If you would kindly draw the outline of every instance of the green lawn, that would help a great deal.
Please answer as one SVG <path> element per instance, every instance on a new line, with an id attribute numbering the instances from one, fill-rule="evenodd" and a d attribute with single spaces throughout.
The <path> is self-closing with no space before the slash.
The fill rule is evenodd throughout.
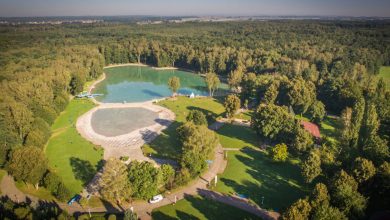
<path id="1" fill-rule="evenodd" d="M 153 219 L 158 220 L 188 219 L 203 219 L 214 220 L 220 219 L 233 220 L 238 219 L 242 220 L 245 219 L 259 219 L 259 218 L 249 213 L 231 206 L 222 203 L 207 199 L 197 196 L 195 197 L 189 196 L 185 199 L 181 200 L 174 205 L 169 205 L 153 210 L 152 215 Z"/>
<path id="2" fill-rule="evenodd" d="M 225 148 L 235 148 L 254 147 L 258 147 L 260 144 L 260 140 L 253 129 L 246 127 L 230 124 L 225 124 L 224 126 L 217 131 L 221 145 Z"/>
<path id="3" fill-rule="evenodd" d="M 75 127 L 75 124 L 78 117 L 95 106 L 90 100 L 72 100 L 62 114 L 57 118 L 52 127 L 52 131 L 53 133 L 45 149 L 46 154 L 49 160 L 49 167 L 60 176 L 61 176 L 66 186 L 74 193 L 79 193 L 94 175 L 99 167 L 100 167 L 103 156 L 103 149 L 96 146 L 86 140 L 79 135 Z"/>
<path id="4" fill-rule="evenodd" d="M 224 148 L 238 148 L 240 151 L 228 151 L 228 165 L 223 174 L 219 177 L 219 181 L 217 185 L 216 190 L 223 193 L 231 195 L 241 194 L 262 207 L 278 211 L 283 210 L 296 200 L 306 194 L 306 187 L 301 176 L 297 160 L 290 160 L 286 162 L 277 163 L 272 161 L 268 156 L 266 152 L 262 152 L 258 150 L 259 140 L 255 133 L 249 128 L 228 124 L 218 130 L 220 141 Z M 261 199 L 264 195 L 264 205 L 261 204 Z"/>
<path id="5" fill-rule="evenodd" d="M 177 100 L 164 100 L 158 104 L 171 110 L 176 114 L 176 118 L 174 122 L 155 139 L 151 144 L 145 145 L 142 147 L 144 154 L 151 154 L 156 157 L 163 158 L 177 159 L 181 153 L 181 147 L 178 140 L 176 129 L 186 121 L 186 117 L 190 110 L 199 110 L 205 113 L 208 119 L 209 123 L 213 122 L 218 116 L 222 116 L 225 110 L 221 102 L 216 99 L 210 98 L 198 98 L 192 99 L 185 97 L 178 97 Z"/>
<path id="6" fill-rule="evenodd" d="M 390 66 L 383 66 L 380 68 L 380 72 L 378 76 L 379 78 L 383 78 L 385 81 L 387 85 L 387 89 L 390 89 Z"/>
<path id="7" fill-rule="evenodd" d="M 216 190 L 220 192 L 232 195 L 238 194 L 243 195 L 263 208 L 279 211 L 283 210 L 293 203 L 296 200 L 304 196 L 307 190 L 300 173 L 300 169 L 296 163 L 290 161 L 278 163 L 272 161 L 265 153 L 255 150 L 252 148 L 244 148 L 239 151 L 232 151 L 228 152 L 228 164 L 224 173 L 219 177 L 219 181 L 217 185 Z M 262 198 L 264 195 L 264 203 L 261 204 Z"/>
<path id="8" fill-rule="evenodd" d="M 330 141 L 335 142 L 337 143 L 340 136 L 341 124 L 341 122 L 339 118 L 334 116 L 326 116 L 322 122 L 321 125 L 320 130 L 322 138 L 323 137 L 327 137 Z"/>
<path id="9" fill-rule="evenodd" d="M 2 169 L 0 169 L 0 184 L 3 178 L 7 173 L 8 172 Z M 1 195 L 1 191 L 0 189 L 0 193 Z"/>
<path id="10" fill-rule="evenodd" d="M 253 114 L 253 111 L 252 110 L 248 110 L 248 111 L 241 113 L 240 113 L 234 116 L 236 117 L 234 118 L 241 119 L 245 120 L 250 121 Z"/>
<path id="11" fill-rule="evenodd" d="M 0 169 L 0 182 L 1 182 L 3 177 L 7 174 L 7 171 L 6 171 L 2 169 Z"/>

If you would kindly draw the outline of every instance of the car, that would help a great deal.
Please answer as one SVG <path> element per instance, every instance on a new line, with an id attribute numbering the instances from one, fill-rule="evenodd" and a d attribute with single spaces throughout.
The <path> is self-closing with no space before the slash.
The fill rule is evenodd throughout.
<path id="1" fill-rule="evenodd" d="M 79 202 L 79 201 L 81 198 L 81 196 L 77 194 L 77 196 L 76 194 L 73 198 L 72 196 L 71 200 L 66 204 L 71 205 L 75 202 Z"/>
<path id="2" fill-rule="evenodd" d="M 160 193 L 159 195 L 153 196 L 153 198 L 149 200 L 149 203 L 154 204 L 152 203 L 157 203 L 163 200 L 163 197 Z"/>

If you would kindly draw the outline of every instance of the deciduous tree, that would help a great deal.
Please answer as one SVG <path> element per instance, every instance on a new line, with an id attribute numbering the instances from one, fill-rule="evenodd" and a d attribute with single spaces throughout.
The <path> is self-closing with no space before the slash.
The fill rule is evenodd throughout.
<path id="1" fill-rule="evenodd" d="M 287 145 L 283 143 L 282 143 L 274 146 L 271 150 L 271 155 L 273 160 L 276 161 L 284 161 L 286 160 L 288 156 Z"/>
<path id="2" fill-rule="evenodd" d="M 240 107 L 240 100 L 237 95 L 231 94 L 225 98 L 224 105 L 227 117 L 230 118 L 232 118 L 236 113 L 239 109 Z"/>
<path id="3" fill-rule="evenodd" d="M 40 181 L 44 175 L 47 169 L 47 160 L 42 150 L 36 147 L 32 146 L 22 147 L 16 149 L 12 152 L 11 157 L 9 163 L 7 167 L 10 174 L 14 176 L 17 180 L 21 180 L 30 183 L 35 184 L 36 188 L 37 188 Z"/>
<path id="4" fill-rule="evenodd" d="M 213 96 L 215 91 L 218 89 L 220 82 L 219 78 L 218 77 L 215 73 L 211 72 L 207 73 L 206 72 L 205 78 L 205 82 L 208 88 L 210 96 Z"/>
<path id="5" fill-rule="evenodd" d="M 126 165 L 119 160 L 114 158 L 107 160 L 105 166 L 104 164 L 103 173 L 100 179 L 99 186 L 100 184 L 100 192 L 103 198 L 111 201 L 115 201 L 121 205 L 122 201 L 129 198 L 131 194 L 131 189 L 128 178 L 128 174 Z"/>
<path id="6" fill-rule="evenodd" d="M 180 87 L 180 79 L 178 77 L 174 76 L 170 78 L 169 78 L 168 82 L 168 86 L 173 93 L 175 95 L 178 90 Z"/>

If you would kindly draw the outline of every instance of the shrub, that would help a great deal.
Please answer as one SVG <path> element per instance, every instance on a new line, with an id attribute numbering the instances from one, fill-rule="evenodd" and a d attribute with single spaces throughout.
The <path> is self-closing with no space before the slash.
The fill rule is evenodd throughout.
<path id="1" fill-rule="evenodd" d="M 61 201 L 65 202 L 66 201 L 70 199 L 72 195 L 71 193 L 62 182 L 58 185 L 58 189 L 56 193 L 55 192 L 55 197 Z"/>
<path id="2" fill-rule="evenodd" d="M 274 146 L 271 150 L 271 156 L 274 161 L 284 161 L 286 160 L 288 156 L 287 145 L 283 143 L 282 143 Z"/>
<path id="3" fill-rule="evenodd" d="M 189 123 L 190 121 L 194 123 L 196 125 L 206 125 L 206 127 L 208 123 L 207 122 L 206 116 L 200 111 L 198 110 L 191 110 L 186 118 L 186 119 Z"/>

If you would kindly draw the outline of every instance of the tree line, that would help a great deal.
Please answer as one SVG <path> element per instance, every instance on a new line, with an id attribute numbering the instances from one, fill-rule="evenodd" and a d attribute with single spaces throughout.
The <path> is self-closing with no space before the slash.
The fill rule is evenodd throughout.
<path id="1" fill-rule="evenodd" d="M 249 21 L 243 22 L 167 24 L 148 26 L 121 24 L 64 25 L 10 26 L 0 26 L 2 37 L 0 41 L 0 90 L 3 95 L 0 99 L 0 165 L 8 170 L 16 179 L 51 188 L 54 194 L 59 195 L 66 191 L 57 177 L 52 177 L 45 162 L 36 166 L 36 161 L 46 161 L 42 151 L 50 135 L 50 126 L 67 105 L 70 96 L 82 91 L 85 82 L 96 78 L 102 73 L 104 65 L 120 63 L 144 63 L 156 66 L 174 66 L 189 69 L 206 75 L 209 80 L 209 89 L 211 94 L 221 78 L 228 82 L 232 90 L 237 92 L 242 105 L 255 107 L 253 126 L 259 135 L 273 142 L 282 142 L 288 145 L 288 151 L 304 159 L 303 173 L 310 182 L 320 174 L 318 167 L 327 171 L 325 176 L 336 170 L 347 170 L 349 176 L 355 179 L 352 166 L 366 166 L 371 160 L 377 171 L 388 161 L 389 105 L 390 95 L 384 82 L 375 79 L 381 65 L 390 65 L 390 46 L 387 42 L 390 35 L 390 23 L 386 21 Z M 209 132 L 203 125 L 190 122 L 181 128 L 183 149 L 179 182 L 186 182 L 188 178 L 198 175 L 205 169 L 204 157 L 199 152 L 211 152 L 216 141 L 213 137 L 201 146 L 191 146 L 197 138 Z M 321 149 L 314 149 L 312 138 L 299 124 L 292 115 L 305 114 L 318 125 L 327 113 L 341 115 L 343 119 L 342 140 L 338 146 L 326 140 Z M 364 180 L 357 188 L 363 197 L 382 198 L 369 190 Z M 238 99 L 231 97 L 226 107 L 236 109 Z M 348 217 L 357 214 L 342 206 L 338 206 Z M 378 171 L 372 178 L 385 175 Z M 335 208 L 337 202 L 332 201 L 332 207 L 327 209 Z M 192 118 L 203 118 L 195 113 Z M 21 164 L 25 156 L 29 160 Z M 370 201 L 369 208 L 376 207 Z M 285 146 L 276 148 L 285 151 Z M 33 171 L 26 174 L 23 170 Z M 348 198 L 359 195 L 355 193 Z"/>

